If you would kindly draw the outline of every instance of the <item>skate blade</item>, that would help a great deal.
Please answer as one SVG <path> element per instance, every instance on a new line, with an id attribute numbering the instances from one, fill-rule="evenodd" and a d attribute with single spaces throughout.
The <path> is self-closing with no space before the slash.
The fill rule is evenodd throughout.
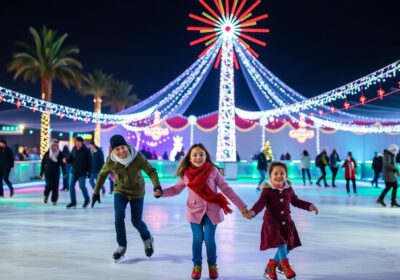
<path id="1" fill-rule="evenodd" d="M 123 255 L 120 259 L 116 260 L 114 260 L 115 265 L 116 264 L 121 262 L 124 258 L 124 257 Z"/>
<path id="2" fill-rule="evenodd" d="M 270 278 L 268 274 L 266 273 L 264 273 L 263 276 L 265 279 L 271 280 L 275 280 L 277 279 Z"/>

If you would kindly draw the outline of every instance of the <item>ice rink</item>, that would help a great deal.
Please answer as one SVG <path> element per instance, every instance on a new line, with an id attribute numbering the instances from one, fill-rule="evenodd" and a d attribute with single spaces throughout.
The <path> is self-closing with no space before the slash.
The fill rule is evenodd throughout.
<path id="1" fill-rule="evenodd" d="M 0 279 L 25 279 L 34 280 L 57 279 L 174 280 L 189 279 L 192 267 L 191 256 L 191 229 L 185 218 L 186 189 L 179 197 L 155 199 L 151 196 L 149 184 L 145 201 L 144 218 L 155 240 L 155 252 L 152 258 L 145 258 L 143 244 L 138 234 L 131 224 L 128 210 L 126 221 L 128 237 L 128 246 L 125 258 L 120 264 L 113 264 L 112 255 L 117 246 L 114 228 L 113 196 L 107 193 L 102 199 L 102 203 L 91 209 L 82 209 L 83 197 L 78 191 L 78 208 L 66 210 L 65 206 L 69 201 L 69 194 L 61 192 L 58 205 L 44 204 L 41 185 L 17 189 L 14 197 L 9 199 L 7 190 L 4 198 L 0 199 L 0 246 L 1 250 Z M 293 207 L 292 214 L 303 244 L 288 255 L 298 275 L 297 280 L 380 279 L 400 279 L 400 209 L 390 208 L 390 193 L 386 198 L 387 208 L 378 207 L 374 202 L 382 189 L 372 189 L 368 183 L 360 183 L 358 197 L 346 195 L 343 182 L 338 182 L 338 188 L 321 188 L 295 185 L 296 194 L 301 198 L 314 203 L 320 210 L 319 216 Z M 249 280 L 264 279 L 262 275 L 266 262 L 276 251 L 259 251 L 259 240 L 262 217 L 261 213 L 251 221 L 243 219 L 236 207 L 234 213 L 227 216 L 224 222 L 218 226 L 216 235 L 219 272 L 221 280 Z M 232 186 L 251 208 L 260 193 L 255 191 L 255 183 L 232 182 Z M 209 279 L 204 248 L 203 253 L 203 279 Z M 172 182 L 163 182 L 163 187 L 170 186 Z M 278 279 L 286 279 L 282 274 Z"/>

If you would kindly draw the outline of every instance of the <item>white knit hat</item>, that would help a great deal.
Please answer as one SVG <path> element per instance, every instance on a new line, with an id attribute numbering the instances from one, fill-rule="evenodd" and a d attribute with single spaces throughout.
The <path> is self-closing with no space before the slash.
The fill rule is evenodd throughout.
<path id="1" fill-rule="evenodd" d="M 389 152 L 390 151 L 394 150 L 399 151 L 399 147 L 395 144 L 391 144 L 388 148 Z"/>

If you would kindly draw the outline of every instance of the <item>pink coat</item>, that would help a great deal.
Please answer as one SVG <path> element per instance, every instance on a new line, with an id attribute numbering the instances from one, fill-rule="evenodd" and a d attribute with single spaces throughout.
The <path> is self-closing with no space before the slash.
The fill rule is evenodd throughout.
<path id="1" fill-rule="evenodd" d="M 220 206 L 215 203 L 209 203 L 202 199 L 202 198 L 189 188 L 188 188 L 188 197 L 186 205 L 187 211 L 187 221 L 190 222 L 200 224 L 203 217 L 206 213 L 214 225 L 218 224 L 224 220 L 224 214 Z M 246 205 L 227 183 L 216 167 L 213 167 L 207 182 L 208 186 L 215 192 L 218 192 L 217 187 L 221 190 L 224 195 L 231 200 L 236 207 L 240 209 L 247 206 Z M 162 197 L 171 197 L 180 194 L 187 185 L 189 179 L 185 176 L 178 181 L 174 186 L 164 189 L 163 190 Z"/>

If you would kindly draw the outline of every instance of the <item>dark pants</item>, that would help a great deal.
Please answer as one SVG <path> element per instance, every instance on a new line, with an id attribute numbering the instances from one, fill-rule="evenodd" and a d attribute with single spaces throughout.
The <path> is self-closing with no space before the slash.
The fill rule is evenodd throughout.
<path id="1" fill-rule="evenodd" d="M 69 189 L 70 178 L 71 164 L 66 164 L 65 167 L 65 177 L 63 177 L 63 189 Z"/>
<path id="2" fill-rule="evenodd" d="M 306 180 L 305 176 L 306 172 L 309 180 L 310 185 L 312 183 L 311 180 L 310 169 L 306 169 L 302 168 L 301 171 L 302 169 L 302 176 L 304 185 L 306 184 Z"/>
<path id="3" fill-rule="evenodd" d="M 318 185 L 322 179 L 323 180 L 326 187 L 327 185 L 328 187 L 326 180 L 326 173 L 325 166 L 321 166 L 323 167 L 319 167 L 322 174 L 318 179 L 317 182 Z"/>
<path id="4" fill-rule="evenodd" d="M 98 172 L 96 173 L 92 172 L 89 181 L 92 187 L 92 189 L 94 189 L 96 184 L 99 173 Z M 104 184 L 101 188 L 103 194 L 105 193 L 105 189 Z"/>
<path id="5" fill-rule="evenodd" d="M 378 183 L 379 175 L 381 172 L 380 170 L 374 170 L 374 177 L 372 181 L 372 186 L 375 182 L 375 186 L 378 187 Z"/>
<path id="6" fill-rule="evenodd" d="M 76 197 L 75 185 L 78 180 L 79 186 L 79 187 L 81 190 L 84 197 L 84 201 L 86 202 L 90 201 L 90 197 L 89 197 L 87 189 L 85 185 L 86 177 L 86 176 L 79 177 L 75 176 L 77 175 L 71 174 L 71 182 L 69 190 L 70 191 L 71 203 L 73 204 L 77 204 Z"/>
<path id="7" fill-rule="evenodd" d="M 383 200 L 386 195 L 390 190 L 392 188 L 393 188 L 392 192 L 392 196 L 391 201 L 392 203 L 396 202 L 397 191 L 398 187 L 398 183 L 396 182 L 385 182 L 385 186 L 386 186 L 379 197 L 380 200 Z"/>
<path id="8" fill-rule="evenodd" d="M 331 167 L 332 177 L 332 186 L 335 186 L 335 181 L 338 171 L 338 167 Z"/>
<path id="9" fill-rule="evenodd" d="M 356 188 L 356 179 L 347 179 L 346 177 L 346 187 L 347 193 L 350 193 L 350 188 L 349 184 L 351 180 L 352 182 L 353 192 L 356 193 L 357 193 Z"/>
<path id="10" fill-rule="evenodd" d="M 50 174 L 45 174 L 45 180 L 46 184 L 44 192 L 44 196 L 48 197 L 51 191 L 52 195 L 51 196 L 51 201 L 53 202 L 57 202 L 58 198 L 59 191 L 58 189 L 59 185 L 60 173 L 55 174 L 53 173 L 48 173 Z"/>
<path id="11" fill-rule="evenodd" d="M 125 247 L 127 246 L 126 232 L 124 218 L 125 220 L 125 211 L 128 203 L 130 204 L 131 214 L 131 221 L 133 225 L 139 232 L 142 240 L 146 240 L 150 238 L 150 233 L 146 225 L 142 219 L 144 198 L 138 199 L 134 199 L 130 201 L 124 196 L 119 194 L 115 194 L 114 197 L 115 222 L 116 236 L 118 245 Z"/>
<path id="12" fill-rule="evenodd" d="M 13 189 L 12 184 L 9 180 L 9 177 L 11 169 L 9 168 L 4 168 L 0 167 L 0 196 L 4 196 L 3 183 L 3 179 L 9 188 L 11 193 L 13 192 Z"/>

